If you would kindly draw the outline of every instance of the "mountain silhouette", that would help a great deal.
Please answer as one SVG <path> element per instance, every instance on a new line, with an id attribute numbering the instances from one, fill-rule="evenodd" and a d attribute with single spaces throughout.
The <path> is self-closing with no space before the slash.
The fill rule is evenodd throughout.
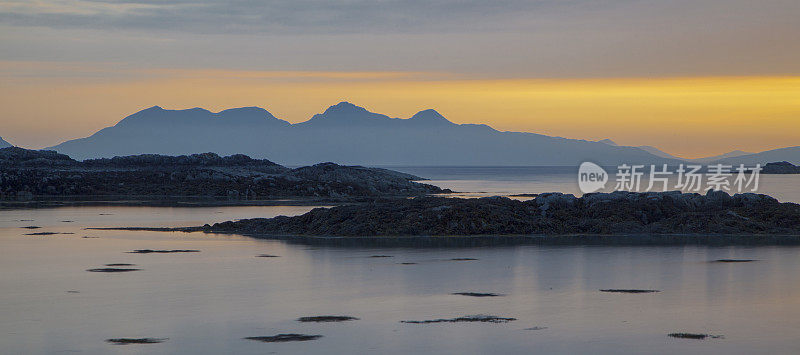
<path id="1" fill-rule="evenodd" d="M 758 153 L 749 154 L 730 157 L 726 157 L 712 161 L 715 164 L 720 163 L 733 165 L 744 164 L 748 166 L 759 164 L 764 165 L 771 162 L 781 162 L 785 161 L 796 165 L 800 164 L 800 146 L 795 146 L 765 151 Z"/>
<path id="2" fill-rule="evenodd" d="M 678 161 L 657 156 L 638 148 L 618 146 L 584 140 L 570 139 L 523 132 L 503 132 L 482 124 L 455 124 L 433 109 L 422 110 L 408 119 L 395 118 L 372 112 L 348 102 L 340 102 L 304 122 L 293 124 L 277 118 L 266 110 L 255 107 L 234 108 L 214 113 L 201 108 L 170 110 L 155 106 L 130 115 L 111 127 L 105 128 L 88 137 L 68 141 L 49 148 L 80 159 L 151 153 L 173 155 L 213 152 L 222 155 L 245 154 L 258 158 L 267 158 L 285 165 L 304 165 L 327 161 L 345 164 L 380 165 L 512 166 L 516 165 L 575 166 L 586 160 L 609 166 L 625 163 L 674 163 Z"/>
<path id="3" fill-rule="evenodd" d="M 13 146 L 13 145 L 2 139 L 2 137 L 0 137 L 0 148 L 4 148 Z"/>
<path id="4" fill-rule="evenodd" d="M 789 161 L 800 165 L 800 147 L 790 147 L 765 151 L 758 153 L 754 153 L 737 150 L 719 155 L 700 158 L 689 159 L 680 157 L 670 154 L 652 146 L 637 146 L 635 147 L 662 158 L 683 161 L 687 163 L 704 165 L 717 164 L 736 165 L 743 164 L 750 166 L 757 164 L 765 164 L 771 162 Z M 604 139 L 597 142 L 613 146 L 620 146 L 610 139 Z"/>
<path id="5" fill-rule="evenodd" d="M 751 152 L 747 152 L 739 150 L 735 150 L 730 152 L 715 156 L 694 159 L 691 161 L 702 163 L 714 162 L 730 158 L 734 158 L 743 156 L 747 155 L 751 155 L 755 154 Z"/>

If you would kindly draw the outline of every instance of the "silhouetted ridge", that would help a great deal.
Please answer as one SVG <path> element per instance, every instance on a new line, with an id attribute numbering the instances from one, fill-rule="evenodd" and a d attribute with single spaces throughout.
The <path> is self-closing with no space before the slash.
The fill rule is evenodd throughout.
<path id="1" fill-rule="evenodd" d="M 152 154 L 148 154 L 128 156 L 120 156 L 112 158 L 89 159 L 82 162 L 88 166 L 110 166 L 117 167 L 140 166 L 245 166 L 250 165 L 273 166 L 279 165 L 266 159 L 253 159 L 246 155 L 238 154 L 222 157 L 217 154 L 209 153 L 175 156 L 171 156 Z"/>
<path id="2" fill-rule="evenodd" d="M 346 102 L 341 102 L 326 109 L 323 114 L 325 115 L 334 114 L 351 114 L 368 113 L 369 111 L 364 108 L 345 101 Z"/>
<path id="3" fill-rule="evenodd" d="M 52 148 L 79 159 L 145 154 L 183 155 L 204 152 L 212 152 L 222 155 L 242 153 L 258 158 L 271 158 L 282 164 L 309 165 L 323 160 L 352 165 L 447 165 L 520 166 L 524 165 L 575 166 L 586 160 L 603 165 L 665 163 L 676 164 L 677 160 L 662 158 L 633 147 L 616 147 L 601 143 L 522 132 L 502 132 L 485 125 L 452 123 L 433 109 L 426 109 L 407 119 L 393 118 L 347 102 L 340 102 L 304 122 L 292 124 L 273 117 L 268 111 L 255 107 L 237 108 L 214 113 L 201 109 L 169 110 L 153 107 L 128 116 L 113 127 L 105 128 L 89 137 L 65 142 Z"/>
<path id="4" fill-rule="evenodd" d="M 606 144 L 613 146 L 618 146 L 618 144 L 612 140 L 607 138 L 599 141 L 598 142 Z"/>
<path id="5" fill-rule="evenodd" d="M 17 165 L 22 166 L 59 166 L 79 163 L 66 155 L 50 150 L 32 150 L 16 147 L 7 147 L 0 149 L 0 166 L 4 167 Z"/>
<path id="6" fill-rule="evenodd" d="M 239 108 L 234 108 L 221 111 L 214 115 L 224 123 L 249 124 L 254 124 L 273 123 L 277 122 L 288 127 L 288 122 L 278 119 L 268 111 L 259 107 L 243 107 Z"/>
<path id="7" fill-rule="evenodd" d="M 413 122 L 417 122 L 429 124 L 453 124 L 434 109 L 427 109 L 414 114 L 409 120 Z"/>
<path id="8" fill-rule="evenodd" d="M 0 137 L 0 148 L 10 147 L 13 146 L 13 145 L 6 141 L 1 138 L 3 137 Z"/>

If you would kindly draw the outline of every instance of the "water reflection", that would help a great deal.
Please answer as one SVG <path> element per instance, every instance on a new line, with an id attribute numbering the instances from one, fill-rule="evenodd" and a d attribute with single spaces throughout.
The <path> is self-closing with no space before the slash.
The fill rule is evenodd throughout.
<path id="1" fill-rule="evenodd" d="M 75 351 L 86 353 L 266 353 L 352 352 L 525 353 L 535 351 L 551 353 L 642 353 L 751 353 L 767 349 L 780 353 L 798 353 L 796 336 L 800 328 L 800 251 L 798 247 L 711 247 L 689 246 L 648 247 L 560 246 L 517 246 L 430 248 L 308 246 L 280 241 L 197 233 L 170 233 L 82 230 L 89 225 L 191 225 L 206 218 L 229 219 L 304 212 L 305 207 L 247 207 L 203 210 L 189 209 L 80 207 L 48 210 L 6 211 L 0 217 L 0 344 L 4 353 L 59 353 Z M 518 319 L 504 324 L 463 323 L 403 324 L 398 321 L 457 317 L 471 314 L 487 314 Z M 241 340 L 245 337 L 273 335 L 282 333 L 323 334 L 321 339 L 297 343 L 269 344 Z M 124 274 L 89 273 L 84 270 L 109 263 L 132 263 L 143 270 Z M 115 346 L 103 340 L 124 337 L 170 338 L 162 344 Z M 361 320 L 341 323 L 299 323 L 298 316 L 351 315 Z M 668 338 L 665 334 L 682 331 L 721 334 L 726 338 L 695 341 Z M 131 249 L 199 249 L 199 253 L 155 254 L 127 254 Z M 24 225 L 41 225 L 43 230 L 71 232 L 75 235 L 25 236 Z M 662 292 L 649 294 L 599 293 L 604 288 L 658 289 Z M 450 295 L 454 292 L 495 292 L 505 296 L 480 298 Z M 749 263 L 710 263 L 723 258 L 758 259 Z M 258 258 L 259 254 L 280 255 L 276 258 Z M 541 330 L 525 330 L 532 327 L 548 327 Z M 478 260 L 455 261 L 458 257 Z"/>

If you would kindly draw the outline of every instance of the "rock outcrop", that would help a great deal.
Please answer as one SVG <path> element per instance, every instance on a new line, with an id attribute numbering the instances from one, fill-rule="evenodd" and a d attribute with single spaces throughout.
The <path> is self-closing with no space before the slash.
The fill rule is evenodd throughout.
<path id="1" fill-rule="evenodd" d="M 252 219 L 208 225 L 197 229 L 212 232 L 225 232 L 254 234 L 332 236 L 399 236 L 573 234 L 758 234 L 775 233 L 800 235 L 800 204 L 780 203 L 770 196 L 748 193 L 731 196 L 721 191 L 710 191 L 706 195 L 676 192 L 640 193 L 621 192 L 588 194 L 580 198 L 562 194 L 542 194 L 533 200 L 521 201 L 500 197 L 468 199 L 428 197 L 315 209 L 301 216 Z"/>
<path id="2" fill-rule="evenodd" d="M 766 174 L 800 174 L 800 167 L 792 164 L 786 161 L 778 162 L 767 163 L 763 168 L 761 173 Z"/>
<path id="3" fill-rule="evenodd" d="M 265 159 L 252 159 L 244 154 L 224 157 L 211 153 L 181 156 L 142 155 L 89 160 L 80 162 L 53 151 L 36 151 L 13 147 L 0 149 L 0 199 L 34 199 L 38 197 L 78 197 L 85 196 L 159 197 L 166 198 L 199 197 L 241 199 L 245 200 L 302 197 L 328 198 L 410 196 L 447 192 L 435 186 L 414 182 L 423 179 L 412 175 L 381 169 L 325 163 L 294 169 L 287 168 Z"/>

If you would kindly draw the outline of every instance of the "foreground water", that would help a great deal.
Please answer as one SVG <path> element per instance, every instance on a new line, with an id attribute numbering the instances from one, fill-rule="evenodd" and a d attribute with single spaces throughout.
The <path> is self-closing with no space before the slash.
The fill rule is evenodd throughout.
<path id="1" fill-rule="evenodd" d="M 538 247 L 534 246 L 439 249 L 383 249 L 316 247 L 236 236 L 174 233 L 83 230 L 99 226 L 179 226 L 248 217 L 303 213 L 311 207 L 146 208 L 138 207 L 78 207 L 0 212 L 0 352 L 7 354 L 70 353 L 102 354 L 339 353 L 530 353 L 714 353 L 800 353 L 800 249 L 792 247 Z M 518 319 L 504 324 L 478 323 L 405 324 L 399 321 L 457 317 L 481 313 Z M 320 334 L 322 338 L 305 342 L 261 343 L 241 338 L 282 333 Z M 350 315 L 361 320 L 338 323 L 299 323 L 295 318 L 319 315 Z M 129 263 L 142 270 L 123 273 L 97 273 L 84 271 L 112 263 Z M 111 345 L 105 338 L 170 338 L 161 344 Z M 134 249 L 197 249 L 197 253 L 157 254 L 129 254 Z M 707 333 L 725 338 L 690 340 L 667 337 L 672 332 Z M 643 294 L 603 293 L 600 289 L 658 289 L 662 292 Z M 450 294 L 456 292 L 494 292 L 505 296 L 477 298 Z M 757 259 L 746 263 L 718 263 L 716 259 Z M 36 232 L 62 232 L 75 233 L 44 236 L 24 235 Z M 262 259 L 258 254 L 272 254 L 280 257 Z M 31 230 L 19 228 L 32 225 L 43 227 Z M 452 258 L 478 259 L 457 261 Z"/>

